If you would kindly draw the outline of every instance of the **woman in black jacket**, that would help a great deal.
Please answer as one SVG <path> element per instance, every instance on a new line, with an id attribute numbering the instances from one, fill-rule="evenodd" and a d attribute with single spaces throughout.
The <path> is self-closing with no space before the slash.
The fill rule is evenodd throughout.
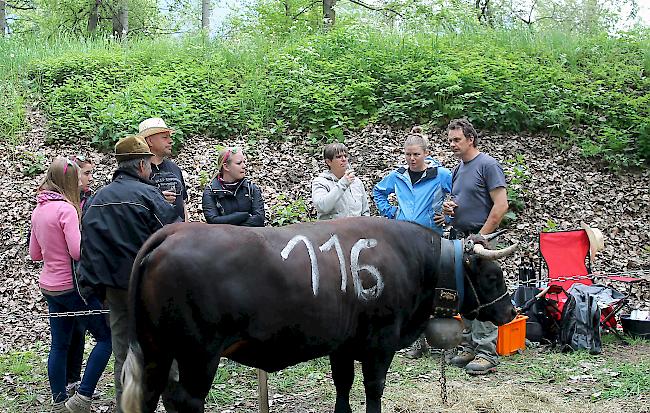
<path id="1" fill-rule="evenodd" d="M 236 147 L 220 149 L 217 161 L 218 173 L 204 191 L 202 200 L 203 212 L 207 223 L 218 224 L 225 224 L 260 227 L 264 225 L 264 206 L 260 188 L 246 178 L 246 160 L 241 149 Z"/>

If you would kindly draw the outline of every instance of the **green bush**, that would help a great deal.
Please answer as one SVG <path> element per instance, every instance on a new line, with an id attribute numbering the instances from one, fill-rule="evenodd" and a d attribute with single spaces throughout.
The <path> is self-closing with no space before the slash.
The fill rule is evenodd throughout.
<path id="1" fill-rule="evenodd" d="M 118 138 L 135 131 L 139 120 L 152 115 L 161 116 L 179 132 L 174 136 L 181 142 L 185 136 L 199 134 L 221 139 L 242 133 L 274 139 L 283 136 L 283 127 L 304 131 L 331 140 L 342 139 L 344 130 L 360 128 L 372 121 L 404 126 L 425 122 L 444 124 L 454 117 L 466 116 L 482 129 L 550 134 L 565 142 L 579 144 L 585 156 L 598 156 L 617 166 L 639 165 L 650 158 L 650 80 L 646 75 L 649 38 L 639 33 L 617 38 L 599 37 L 573 38 L 567 34 L 485 30 L 460 34 L 388 33 L 348 26 L 337 30 L 270 39 L 255 38 L 207 42 L 202 38 L 160 41 L 137 41 L 121 45 L 98 43 L 94 49 L 42 59 L 28 67 L 27 75 L 36 91 L 42 94 L 54 140 L 90 139 L 98 146 L 110 147 Z"/>

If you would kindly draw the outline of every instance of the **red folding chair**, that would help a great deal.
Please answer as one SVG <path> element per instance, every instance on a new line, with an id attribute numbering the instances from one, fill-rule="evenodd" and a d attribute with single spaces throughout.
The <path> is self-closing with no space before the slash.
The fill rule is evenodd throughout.
<path id="1" fill-rule="evenodd" d="M 628 294 L 617 293 L 623 298 L 612 301 L 607 308 L 601 309 L 601 329 L 613 332 L 616 336 L 622 339 L 616 330 L 616 315 L 624 306 L 627 302 L 633 284 L 642 280 L 634 277 L 600 275 L 591 273 L 590 248 L 590 241 L 585 229 L 575 230 L 552 232 L 543 232 L 539 234 L 539 244 L 541 257 L 540 264 L 540 276 L 545 272 L 547 276 L 549 286 L 556 286 L 546 296 L 557 301 L 559 310 L 561 311 L 567 299 L 567 292 L 573 284 L 578 283 L 592 286 L 595 278 L 603 278 L 613 281 L 624 283 L 628 286 Z"/>

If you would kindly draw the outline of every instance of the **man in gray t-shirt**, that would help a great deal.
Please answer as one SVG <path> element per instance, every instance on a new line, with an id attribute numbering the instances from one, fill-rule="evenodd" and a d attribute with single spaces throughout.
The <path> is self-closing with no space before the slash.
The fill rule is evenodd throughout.
<path id="1" fill-rule="evenodd" d="M 443 214 L 453 217 L 453 231 L 459 231 L 463 237 L 473 233 L 488 234 L 497 229 L 508 208 L 505 176 L 501 167 L 495 159 L 477 149 L 478 135 L 472 124 L 466 119 L 458 119 L 450 122 L 448 129 L 448 138 L 451 150 L 461 162 L 453 171 L 452 180 L 452 194 L 455 200 L 445 202 L 443 206 Z M 451 359 L 450 363 L 459 367 L 464 367 L 468 374 L 484 374 L 496 371 L 498 356 L 496 352 L 497 328 L 493 323 L 464 319 L 466 328 L 458 355 Z M 435 221 L 444 222 L 443 216 L 437 216 Z"/>
<path id="2" fill-rule="evenodd" d="M 466 233 L 479 233 L 486 234 L 491 232 L 497 227 L 500 220 L 502 208 L 507 212 L 507 196 L 505 192 L 506 185 L 504 172 L 496 160 L 487 154 L 480 152 L 474 147 L 478 154 L 470 160 L 461 162 L 453 171 L 452 180 L 452 194 L 457 205 L 454 209 L 453 225 L 455 229 Z M 487 222 L 490 214 L 495 207 L 495 202 L 493 195 L 497 202 L 503 201 L 499 198 L 504 197 L 505 206 L 497 205 L 493 222 L 488 223 L 489 229 L 481 231 Z"/>

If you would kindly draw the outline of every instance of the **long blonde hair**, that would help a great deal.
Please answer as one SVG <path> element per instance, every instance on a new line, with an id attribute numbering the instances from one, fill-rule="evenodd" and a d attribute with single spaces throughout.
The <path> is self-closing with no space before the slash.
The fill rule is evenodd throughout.
<path id="1" fill-rule="evenodd" d="M 58 157 L 53 160 L 48 169 L 45 177 L 38 188 L 38 192 L 46 190 L 61 194 L 70 204 L 74 206 L 79 217 L 81 216 L 80 209 L 79 174 L 79 166 L 74 162 L 64 157 Z"/>

